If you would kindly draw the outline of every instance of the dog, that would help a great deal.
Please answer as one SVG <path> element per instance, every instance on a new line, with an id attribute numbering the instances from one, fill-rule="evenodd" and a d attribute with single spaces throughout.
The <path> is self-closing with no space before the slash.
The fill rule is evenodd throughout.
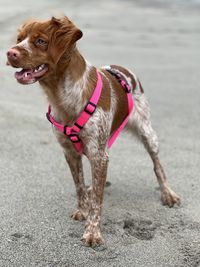
<path id="1" fill-rule="evenodd" d="M 100 225 L 104 188 L 106 179 L 109 156 L 108 149 L 112 144 L 121 130 L 125 127 L 143 143 L 152 160 L 155 172 L 161 191 L 161 199 L 164 204 L 171 207 L 175 204 L 180 204 L 180 197 L 170 188 L 158 154 L 158 138 L 151 125 L 149 105 L 145 97 L 143 88 L 137 76 L 129 70 L 117 65 L 113 65 L 97 69 L 96 67 L 88 63 L 80 53 L 76 45 L 77 41 L 82 37 L 82 31 L 75 26 L 67 17 L 57 18 L 53 17 L 49 20 L 44 21 L 34 20 L 29 21 L 22 25 L 19 31 L 16 44 L 7 51 L 7 64 L 15 68 L 23 68 L 16 72 L 15 77 L 20 84 L 31 84 L 38 81 L 46 95 L 50 105 L 47 115 L 48 120 L 53 124 L 53 128 L 58 141 L 63 149 L 66 160 L 70 168 L 75 185 L 78 203 L 77 208 L 72 215 L 73 219 L 81 221 L 86 220 L 85 229 L 82 239 L 86 246 L 97 246 L 103 242 Z M 90 160 L 92 175 L 92 183 L 90 187 L 85 186 L 82 164 L 83 154 Z"/>

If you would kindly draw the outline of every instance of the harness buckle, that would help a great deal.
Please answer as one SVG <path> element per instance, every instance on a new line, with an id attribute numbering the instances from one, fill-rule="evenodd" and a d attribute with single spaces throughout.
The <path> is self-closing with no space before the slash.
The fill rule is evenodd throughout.
<path id="1" fill-rule="evenodd" d="M 81 142 L 81 141 L 79 137 L 76 133 L 74 133 L 69 135 L 68 135 L 70 139 L 73 143 L 76 143 Z"/>
<path id="2" fill-rule="evenodd" d="M 67 133 L 67 127 L 69 126 L 65 125 L 63 129 L 63 133 L 67 136 L 68 136 L 71 141 L 71 142 L 76 143 L 81 142 L 81 140 L 76 132 L 71 133 Z"/>
<path id="3" fill-rule="evenodd" d="M 96 108 L 96 104 L 93 103 L 89 101 L 86 105 L 84 111 L 90 115 L 91 115 L 95 112 Z"/>

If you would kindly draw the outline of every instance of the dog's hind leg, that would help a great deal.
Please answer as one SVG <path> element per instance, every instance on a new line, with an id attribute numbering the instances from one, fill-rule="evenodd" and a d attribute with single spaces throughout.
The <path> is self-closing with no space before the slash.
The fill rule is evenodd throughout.
<path id="1" fill-rule="evenodd" d="M 164 205 L 168 205 L 170 207 L 174 206 L 174 204 L 180 204 L 180 198 L 176 194 L 170 187 L 167 180 L 164 170 L 160 162 L 159 155 L 158 143 L 158 139 L 156 134 L 151 125 L 150 116 L 150 111 L 148 103 L 143 93 L 141 94 L 137 94 L 134 96 L 135 102 L 135 109 L 132 115 L 128 124 L 128 128 L 137 135 L 144 145 L 152 160 L 153 161 L 154 169 L 161 191 L 161 199 Z"/>

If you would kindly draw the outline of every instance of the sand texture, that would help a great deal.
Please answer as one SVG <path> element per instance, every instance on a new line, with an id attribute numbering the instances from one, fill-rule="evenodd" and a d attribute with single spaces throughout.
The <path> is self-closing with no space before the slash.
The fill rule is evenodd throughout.
<path id="1" fill-rule="evenodd" d="M 70 0 L 50 1 L 46 0 L 34 1 L 22 1 L 0 0 L 0 160 L 0 267 L 153 267 L 200 267 L 200 261 L 200 1 L 163 0 L 145 1 L 110 0 L 92 1 Z M 181 207 L 167 208 L 161 204 L 160 195 L 150 159 L 143 147 L 133 138 L 126 134 L 121 135 L 110 152 L 110 161 L 108 179 L 111 185 L 106 187 L 102 220 L 102 232 L 106 243 L 102 246 L 94 249 L 85 247 L 80 240 L 85 224 L 71 220 L 70 215 L 76 204 L 75 190 L 69 169 L 66 165 L 61 149 L 57 143 L 45 116 L 47 103 L 39 85 L 23 86 L 16 82 L 13 69 L 5 65 L 6 59 L 6 50 L 14 43 L 17 27 L 29 17 L 47 18 L 62 13 L 68 15 L 85 34 L 79 43 L 80 50 L 87 60 L 97 66 L 116 64 L 125 66 L 136 72 L 140 78 L 151 106 L 152 123 L 158 134 L 160 141 L 160 155 L 172 188 L 182 197 Z M 88 185 L 91 180 L 89 164 L 85 160 L 85 174 Z"/>

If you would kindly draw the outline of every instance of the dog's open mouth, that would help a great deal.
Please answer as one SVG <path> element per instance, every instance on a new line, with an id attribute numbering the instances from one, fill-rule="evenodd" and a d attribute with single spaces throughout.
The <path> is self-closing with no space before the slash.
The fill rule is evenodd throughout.
<path id="1" fill-rule="evenodd" d="M 31 69 L 22 69 L 22 70 L 15 73 L 15 77 L 19 83 L 26 84 L 30 84 L 34 83 L 44 76 L 48 70 L 48 66 L 45 64 L 43 64 Z"/>

